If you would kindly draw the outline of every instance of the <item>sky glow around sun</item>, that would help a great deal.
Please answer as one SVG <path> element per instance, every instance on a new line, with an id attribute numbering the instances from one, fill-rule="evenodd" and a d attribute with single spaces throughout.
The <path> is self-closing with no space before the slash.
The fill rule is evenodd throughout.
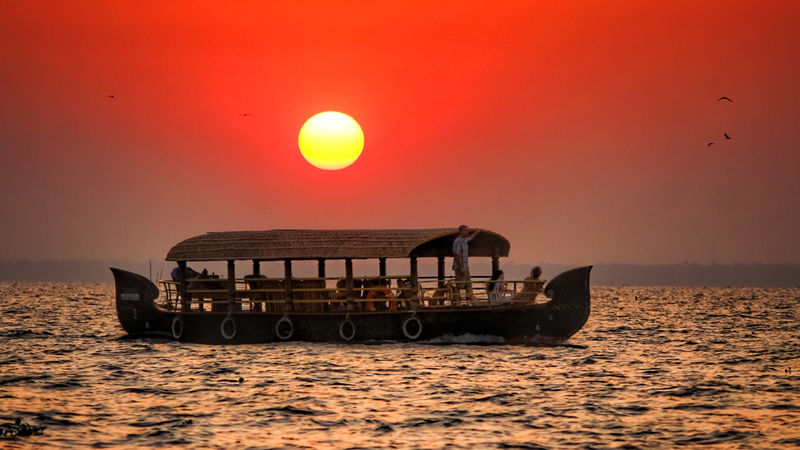
<path id="1" fill-rule="evenodd" d="M 625 263 L 800 263 L 799 107 L 800 1 L 776 0 L 764 4 L 750 0 L 565 2 L 561 1 L 319 3 L 313 8 L 294 2 L 108 2 L 29 1 L 0 3 L 0 180 L 0 209 L 10 212 L 0 220 L 0 261 L 79 259 L 157 261 L 179 238 L 214 230 L 293 228 L 407 228 L 467 225 L 495 230 L 513 242 L 510 260 L 527 265 L 544 262 L 583 265 L 601 261 Z M 325 131 L 323 116 L 304 123 L 322 111 L 340 111 L 356 118 L 368 141 L 354 125 Z M 180 185 L 201 201 L 159 202 Z"/>

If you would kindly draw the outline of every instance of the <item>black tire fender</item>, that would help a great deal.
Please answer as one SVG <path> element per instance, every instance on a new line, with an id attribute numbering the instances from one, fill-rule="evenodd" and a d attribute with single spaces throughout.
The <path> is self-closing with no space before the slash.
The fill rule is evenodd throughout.
<path id="1" fill-rule="evenodd" d="M 277 337 L 281 340 L 287 340 L 291 338 L 293 334 L 294 329 L 293 324 L 288 315 L 285 315 L 279 319 L 275 326 L 275 333 Z M 281 324 L 284 323 L 288 324 L 288 332 L 281 334 Z"/>
<path id="2" fill-rule="evenodd" d="M 227 316 L 221 323 L 220 327 L 220 331 L 223 338 L 227 340 L 231 340 L 235 337 L 237 330 L 236 324 L 232 316 Z M 226 332 L 226 324 L 230 322 L 232 329 L 230 333 Z"/>
<path id="3" fill-rule="evenodd" d="M 183 336 L 185 328 L 185 324 L 182 315 L 179 314 L 174 317 L 171 325 L 171 329 L 172 335 L 175 340 L 180 340 Z"/>
<path id="4" fill-rule="evenodd" d="M 422 322 L 415 316 L 417 315 L 412 315 L 404 320 L 402 324 L 402 331 L 405 337 L 410 340 L 415 340 L 419 338 L 422 333 L 423 329 Z M 408 324 L 416 321 L 417 333 L 410 333 L 408 330 Z"/>
<path id="5" fill-rule="evenodd" d="M 356 332 L 356 328 L 352 320 L 348 317 L 340 323 L 339 328 L 339 335 L 343 340 L 348 342 L 352 341 L 355 336 Z M 347 330 L 348 326 L 351 331 L 348 334 Z"/>

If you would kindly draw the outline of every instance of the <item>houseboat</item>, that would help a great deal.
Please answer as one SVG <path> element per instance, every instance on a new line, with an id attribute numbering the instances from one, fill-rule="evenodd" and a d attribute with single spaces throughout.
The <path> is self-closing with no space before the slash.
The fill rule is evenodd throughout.
<path id="1" fill-rule="evenodd" d="M 531 277 L 521 280 L 492 280 L 490 276 L 472 276 L 471 281 L 457 281 L 445 271 L 446 259 L 451 257 L 457 229 L 432 229 L 360 230 L 287 230 L 212 232 L 186 239 L 170 249 L 165 260 L 177 263 L 172 279 L 158 281 L 162 289 L 146 277 L 116 268 L 110 268 L 115 278 L 117 315 L 124 330 L 132 337 L 161 338 L 193 343 L 226 344 L 302 341 L 337 343 L 372 342 L 455 342 L 459 336 L 496 343 L 544 345 L 560 345 L 583 327 L 590 314 L 589 266 L 572 269 L 555 276 L 548 282 Z M 484 229 L 469 244 L 469 258 L 490 258 L 493 272 L 500 267 L 500 258 L 509 256 L 510 242 L 499 234 Z M 190 265 L 204 262 L 224 263 L 228 270 L 225 278 L 194 271 Z M 353 274 L 353 260 L 375 260 L 378 275 L 360 276 Z M 293 262 L 316 261 L 317 277 L 293 276 Z M 419 274 L 420 258 L 436 259 L 436 275 Z M 344 276 L 328 276 L 326 262 L 344 261 Z M 387 274 L 387 259 L 404 259 L 402 274 Z M 282 268 L 280 276 L 262 273 L 262 265 Z M 244 261 L 249 273 L 243 276 L 236 273 L 237 261 Z M 472 296 L 467 298 L 465 283 L 471 283 Z M 489 289 L 502 281 L 504 289 Z"/>

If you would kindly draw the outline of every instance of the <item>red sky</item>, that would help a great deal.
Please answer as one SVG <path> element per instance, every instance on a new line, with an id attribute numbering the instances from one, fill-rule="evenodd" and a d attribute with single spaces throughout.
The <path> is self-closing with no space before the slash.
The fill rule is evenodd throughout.
<path id="1" fill-rule="evenodd" d="M 800 262 L 800 1 L 572 1 L 405 2 L 389 7 L 380 2 L 282 5 L 294 2 L 19 2 L 0 2 L 0 259 L 163 258 L 170 246 L 183 238 L 213 230 L 295 228 L 454 227 L 463 223 L 495 230 L 512 240 L 511 261 L 569 263 L 710 261 L 713 245 L 716 262 Z M 329 173 L 306 164 L 297 147 L 297 133 L 307 117 L 329 109 L 354 116 L 365 132 L 362 158 L 345 170 Z M 716 102 L 724 94 L 736 102 Z"/>

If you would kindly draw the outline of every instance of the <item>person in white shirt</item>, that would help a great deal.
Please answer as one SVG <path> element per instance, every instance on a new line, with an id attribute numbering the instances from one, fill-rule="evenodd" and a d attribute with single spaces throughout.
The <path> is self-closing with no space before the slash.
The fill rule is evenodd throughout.
<path id="1" fill-rule="evenodd" d="M 464 285 L 467 295 L 467 300 L 473 300 L 473 295 L 468 263 L 469 249 L 469 242 L 473 239 L 480 233 L 481 229 L 471 229 L 466 225 L 461 225 L 458 230 L 460 235 L 453 241 L 453 269 L 455 273 L 455 285 L 454 292 L 457 297 L 459 294 L 459 288 Z"/>

